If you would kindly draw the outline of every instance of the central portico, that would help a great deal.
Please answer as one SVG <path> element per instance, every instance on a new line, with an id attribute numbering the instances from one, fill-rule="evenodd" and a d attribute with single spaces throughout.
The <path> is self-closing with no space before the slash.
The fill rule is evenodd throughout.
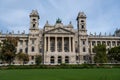
<path id="1" fill-rule="evenodd" d="M 75 45 L 73 45 L 75 41 L 74 38 L 75 40 L 74 36 L 75 38 L 75 34 L 72 30 L 73 28 L 71 22 L 68 26 L 64 26 L 61 22 L 59 18 L 56 22 L 57 23 L 53 26 L 49 25 L 48 20 L 45 25 L 44 30 L 45 31 L 43 35 L 44 39 L 44 64 L 54 64 L 69 63 L 74 64 L 75 60 L 75 55 L 76 57 L 75 50 Z"/>

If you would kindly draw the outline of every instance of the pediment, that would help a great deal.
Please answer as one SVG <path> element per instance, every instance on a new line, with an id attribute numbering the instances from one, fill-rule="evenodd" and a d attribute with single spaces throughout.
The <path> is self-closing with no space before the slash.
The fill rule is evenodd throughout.
<path id="1" fill-rule="evenodd" d="M 56 28 L 45 32 L 45 33 L 54 34 L 73 34 L 75 33 L 71 31 L 60 27 L 58 28 Z"/>

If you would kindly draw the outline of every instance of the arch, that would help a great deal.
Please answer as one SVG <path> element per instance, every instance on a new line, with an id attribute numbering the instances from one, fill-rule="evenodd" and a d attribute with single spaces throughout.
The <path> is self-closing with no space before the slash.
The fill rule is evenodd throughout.
<path id="1" fill-rule="evenodd" d="M 62 57 L 60 56 L 58 56 L 58 63 L 62 63 Z"/>
<path id="2" fill-rule="evenodd" d="M 51 56 L 50 59 L 50 63 L 53 64 L 55 63 L 55 59 L 54 56 Z"/>
<path id="3" fill-rule="evenodd" d="M 84 20 L 81 20 L 81 22 L 84 22 Z"/>
<path id="4" fill-rule="evenodd" d="M 65 56 L 65 63 L 69 63 L 69 56 Z"/>
<path id="5" fill-rule="evenodd" d="M 33 19 L 33 21 L 36 21 L 36 19 Z"/>

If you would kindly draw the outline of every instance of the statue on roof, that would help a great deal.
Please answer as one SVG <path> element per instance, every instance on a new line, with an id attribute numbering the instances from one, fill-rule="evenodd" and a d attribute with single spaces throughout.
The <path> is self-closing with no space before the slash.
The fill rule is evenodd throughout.
<path id="1" fill-rule="evenodd" d="M 62 22 L 60 18 L 59 17 L 56 21 L 56 23 L 61 23 Z"/>

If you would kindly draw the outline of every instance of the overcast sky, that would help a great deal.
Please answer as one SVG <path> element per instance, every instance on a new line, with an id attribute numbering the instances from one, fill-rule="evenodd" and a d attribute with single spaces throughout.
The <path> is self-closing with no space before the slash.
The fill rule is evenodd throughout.
<path id="1" fill-rule="evenodd" d="M 120 0 L 0 0 L 0 30 L 4 32 L 5 32 L 9 31 L 10 33 L 13 29 L 16 33 L 19 29 L 21 33 L 24 29 L 28 34 L 29 30 L 29 15 L 30 13 L 33 9 L 37 9 L 39 13 L 40 17 L 39 26 L 42 29 L 47 20 L 48 20 L 50 24 L 54 25 L 58 16 L 61 20 L 62 19 L 62 24 L 67 25 L 71 20 L 74 27 L 75 28 L 77 28 L 76 23 L 76 18 L 78 14 L 79 11 L 83 11 L 87 16 L 87 25 L 88 35 L 91 31 L 91 33 L 98 32 L 96 33 L 102 32 L 103 35 L 106 31 L 109 35 L 110 31 L 112 34 L 116 28 L 120 28 Z"/>

